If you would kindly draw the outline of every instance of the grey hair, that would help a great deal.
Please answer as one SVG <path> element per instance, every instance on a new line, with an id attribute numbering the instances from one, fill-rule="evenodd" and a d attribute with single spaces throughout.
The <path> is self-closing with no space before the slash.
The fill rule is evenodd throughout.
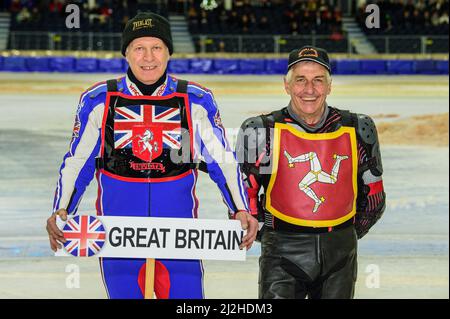
<path id="1" fill-rule="evenodd" d="M 293 69 L 292 67 L 288 72 L 285 77 L 286 82 L 290 83 L 292 79 Z M 332 79 L 330 73 L 327 71 L 325 75 L 326 80 L 328 84 L 331 84 Z M 316 63 L 314 62 L 299 62 L 302 63 Z"/>

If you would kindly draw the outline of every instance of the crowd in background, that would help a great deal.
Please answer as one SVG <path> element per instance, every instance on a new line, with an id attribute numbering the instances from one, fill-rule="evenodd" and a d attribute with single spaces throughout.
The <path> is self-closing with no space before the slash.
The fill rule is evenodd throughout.
<path id="1" fill-rule="evenodd" d="M 314 32 L 320 34 L 334 34 L 340 38 L 342 31 L 342 14 L 339 8 L 332 4 L 336 1 L 328 0 L 294 0 L 290 1 L 274 0 L 261 0 L 257 1 L 243 0 L 235 0 L 230 10 L 225 9 L 223 1 L 216 1 L 219 5 L 215 10 L 205 10 L 200 7 L 202 0 L 190 0 L 185 3 L 178 1 L 177 12 L 184 11 L 188 22 L 190 33 L 197 34 L 289 34 L 295 35 Z M 164 1 L 126 0 L 97 0 L 88 2 L 87 0 L 3 0 L 1 9 L 11 12 L 11 29 L 15 31 L 25 30 L 60 31 L 64 28 L 64 21 L 67 16 L 66 5 L 75 4 L 81 8 L 81 28 L 88 31 L 120 32 L 128 19 L 139 11 L 150 10 L 168 17 L 168 7 L 164 5 Z M 174 0 L 166 3 L 173 6 Z"/>
<path id="2" fill-rule="evenodd" d="M 448 34 L 449 16 L 449 5 L 448 0 L 379 0 L 377 1 L 368 1 L 358 9 L 357 19 L 362 29 L 369 34 L 386 34 L 390 35 L 399 34 Z M 380 29 L 373 28 L 369 30 L 365 25 L 367 14 L 365 11 L 367 5 L 376 3 L 380 10 L 380 20 L 381 24 Z"/>
<path id="3" fill-rule="evenodd" d="M 181 0 L 159 1 L 136 0 L 2 0 L 0 10 L 11 12 L 11 31 L 29 30 L 50 31 L 61 31 L 65 29 L 66 8 L 67 4 L 76 4 L 80 7 L 81 31 L 106 32 L 121 32 L 126 22 L 139 11 L 150 10 L 168 17 L 170 7 L 178 13 L 185 13 L 191 34 L 239 34 L 243 35 L 260 34 L 287 34 L 291 35 L 308 34 L 326 34 L 337 40 L 343 38 L 342 13 L 335 0 L 233 0 L 231 8 L 226 7 L 223 0 L 216 0 L 219 6 L 213 10 L 204 10 L 201 6 L 202 0 Z M 357 9 L 356 17 L 362 29 L 369 34 L 448 34 L 448 0 L 368 0 Z M 381 29 L 369 29 L 365 27 L 365 21 L 368 14 L 365 12 L 366 4 L 377 3 L 381 14 Z"/>
<path id="4" fill-rule="evenodd" d="M 97 0 L 93 1 L 83 0 L 7 0 L 4 4 L 6 10 L 11 13 L 11 30 L 15 31 L 28 30 L 51 31 L 63 31 L 65 28 L 65 21 L 70 12 L 66 12 L 66 7 L 71 4 L 77 5 L 80 10 L 80 21 L 81 31 L 106 32 L 121 32 L 126 22 L 138 12 L 147 10 L 154 11 L 167 16 L 168 14 L 165 7 L 152 1 L 143 2 L 138 0 Z"/>
<path id="5" fill-rule="evenodd" d="M 329 34 L 333 32 L 341 32 L 342 28 L 342 14 L 339 8 L 333 5 L 334 1 L 324 0 L 311 0 L 277 1 L 261 0 L 257 2 L 246 0 L 241 1 L 235 1 L 231 10 L 226 10 L 225 6 L 221 4 L 215 9 L 211 11 L 202 9 L 198 1 L 190 1 L 188 16 L 189 28 L 192 34 L 204 34 L 208 33 L 217 34 L 290 34 L 294 35 L 303 34 L 308 34 L 312 32 L 319 34 Z"/>

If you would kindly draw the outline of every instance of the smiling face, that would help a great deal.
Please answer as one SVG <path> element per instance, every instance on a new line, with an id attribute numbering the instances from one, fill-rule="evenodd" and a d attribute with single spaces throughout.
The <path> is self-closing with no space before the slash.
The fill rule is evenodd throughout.
<path id="1" fill-rule="evenodd" d="M 285 90 L 291 97 L 291 104 L 294 112 L 308 124 L 314 124 L 319 121 L 325 109 L 325 103 L 327 95 L 331 93 L 331 78 L 326 68 L 316 62 L 300 62 L 293 66 L 284 80 Z"/>
<path id="2" fill-rule="evenodd" d="M 141 37 L 133 40 L 127 48 L 125 55 L 132 72 L 138 80 L 145 84 L 150 85 L 155 83 L 163 75 L 167 68 L 167 66 L 170 56 L 168 48 L 161 39 L 153 37 Z"/>

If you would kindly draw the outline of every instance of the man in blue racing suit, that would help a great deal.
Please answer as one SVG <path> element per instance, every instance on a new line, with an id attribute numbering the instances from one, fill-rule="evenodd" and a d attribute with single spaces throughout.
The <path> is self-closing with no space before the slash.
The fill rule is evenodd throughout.
<path id="1" fill-rule="evenodd" d="M 235 156 L 225 136 L 225 132 L 218 109 L 211 91 L 197 84 L 181 80 L 167 74 L 167 66 L 173 47 L 169 22 L 161 16 L 149 12 L 140 13 L 127 23 L 122 36 L 122 54 L 126 57 L 129 68 L 126 76 L 96 84 L 82 94 L 78 106 L 70 148 L 61 165 L 55 194 L 53 215 L 47 220 L 47 229 L 52 250 L 56 251 L 65 241 L 62 232 L 56 227 L 56 215 L 66 220 L 68 214 L 75 214 L 85 190 L 95 174 L 98 183 L 97 214 L 111 216 L 136 216 L 197 218 L 198 202 L 195 189 L 200 161 L 220 190 L 231 216 L 241 221 L 242 228 L 247 230 L 247 235 L 243 237 L 241 248 L 249 249 L 256 236 L 258 222 L 249 214 L 247 195 Z M 154 287 L 157 298 L 203 298 L 203 269 L 201 260 L 175 260 L 157 259 L 155 265 Z M 145 290 L 146 259 L 100 258 L 100 265 L 104 283 L 109 298 L 142 298 Z"/>

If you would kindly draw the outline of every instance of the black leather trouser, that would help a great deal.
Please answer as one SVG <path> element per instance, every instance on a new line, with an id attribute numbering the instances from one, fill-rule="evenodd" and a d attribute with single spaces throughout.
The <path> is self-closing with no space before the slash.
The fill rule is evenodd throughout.
<path id="1" fill-rule="evenodd" d="M 311 299 L 353 299 L 357 272 L 357 239 L 355 230 L 353 225 L 347 228 L 319 234 L 301 233 L 265 230 L 261 237 L 262 252 L 259 262 L 260 266 L 259 281 L 259 298 L 266 299 L 303 299 L 307 297 Z"/>

